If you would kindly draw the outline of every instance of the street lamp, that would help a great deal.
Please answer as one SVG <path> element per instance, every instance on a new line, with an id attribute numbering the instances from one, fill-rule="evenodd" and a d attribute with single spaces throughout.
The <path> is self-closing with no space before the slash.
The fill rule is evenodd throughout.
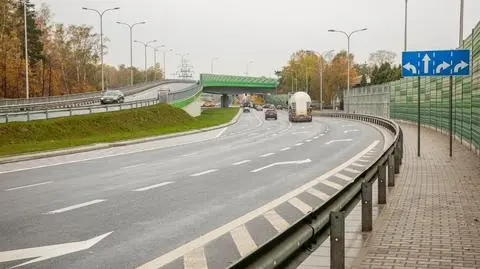
<path id="1" fill-rule="evenodd" d="M 166 79 L 166 54 L 167 52 L 171 52 L 174 50 L 171 48 L 167 50 L 164 50 L 163 53 L 163 65 L 164 79 Z"/>
<path id="2" fill-rule="evenodd" d="M 355 33 L 368 30 L 366 29 L 368 28 L 362 28 L 364 29 L 360 29 L 353 31 L 349 34 L 345 33 L 347 32 L 331 29 L 329 29 L 328 32 L 336 32 L 344 34 L 347 38 L 347 44 L 348 42 L 347 49 L 347 96 L 349 96 L 350 90 L 350 76 L 349 78 L 350 72 L 350 37 Z"/>
<path id="3" fill-rule="evenodd" d="M 249 74 L 249 65 L 255 62 L 253 61 L 249 61 L 246 66 L 246 76 L 250 75 Z"/>
<path id="4" fill-rule="evenodd" d="M 133 30 L 134 26 L 141 24 L 146 24 L 146 22 L 144 21 L 131 24 L 126 23 L 117 21 L 116 23 L 128 26 L 130 31 L 130 69 L 131 81 L 130 85 L 133 86 L 134 79 L 133 74 L 133 34 Z"/>
<path id="5" fill-rule="evenodd" d="M 156 74 L 158 70 L 157 69 L 157 52 L 158 52 L 160 48 L 164 48 L 165 46 L 166 45 L 161 45 L 156 47 L 150 46 L 153 50 L 154 54 L 154 69 L 155 71 L 154 76 L 154 80 L 156 80 Z"/>
<path id="6" fill-rule="evenodd" d="M 24 29 L 25 41 L 24 39 L 25 45 L 25 72 L 26 84 L 26 99 L 29 99 L 29 72 L 28 45 L 27 25 L 27 1 L 25 1 L 24 4 Z"/>
<path id="7" fill-rule="evenodd" d="M 137 41 L 139 40 L 134 40 L 134 42 L 141 44 L 144 46 L 145 54 L 145 82 L 149 81 L 148 80 L 148 76 L 147 63 L 147 48 L 149 45 L 150 44 L 157 42 L 157 40 L 152 40 L 147 42 Z"/>
<path id="8" fill-rule="evenodd" d="M 81 8 L 84 10 L 93 11 L 97 13 L 99 15 L 100 19 L 100 43 L 101 41 L 100 47 L 101 65 L 101 69 L 102 91 L 106 90 L 105 89 L 104 84 L 104 77 L 103 50 L 103 16 L 106 12 L 121 9 L 118 7 L 112 8 L 101 11 L 94 9 L 83 7 Z"/>
<path id="9" fill-rule="evenodd" d="M 219 60 L 219 57 L 215 57 L 211 59 L 211 72 L 213 75 L 214 69 L 214 61 Z"/>
<path id="10" fill-rule="evenodd" d="M 404 27 L 404 51 L 407 51 L 407 13 L 408 9 L 407 8 L 408 4 L 408 0 L 405 0 L 405 8 L 404 17 L 405 15 L 404 24 L 405 24 Z"/>

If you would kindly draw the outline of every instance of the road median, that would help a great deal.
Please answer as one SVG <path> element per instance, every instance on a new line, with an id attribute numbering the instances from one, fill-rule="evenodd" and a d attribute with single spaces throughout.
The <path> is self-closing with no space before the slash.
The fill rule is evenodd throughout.
<path id="1" fill-rule="evenodd" d="M 0 157 L 0 163 L 7 163 L 70 154 L 112 147 L 139 143 L 208 131 L 215 129 L 222 128 L 235 123 L 238 119 L 239 114 L 237 108 L 210 109 L 203 111 L 201 116 L 195 118 L 190 116 L 182 110 L 163 104 L 132 110 L 120 111 L 29 122 L 16 122 L 0 125 Z"/>

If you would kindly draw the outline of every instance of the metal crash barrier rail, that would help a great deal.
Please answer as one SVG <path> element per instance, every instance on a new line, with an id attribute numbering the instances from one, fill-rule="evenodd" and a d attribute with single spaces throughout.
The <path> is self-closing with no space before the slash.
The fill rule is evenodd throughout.
<path id="1" fill-rule="evenodd" d="M 378 184 L 378 204 L 386 204 L 387 186 L 395 186 L 395 176 L 399 171 L 403 156 L 403 136 L 401 128 L 393 121 L 375 116 L 356 114 L 334 113 L 323 113 L 319 116 L 328 117 L 336 117 L 364 121 L 384 127 L 394 134 L 394 142 L 375 162 L 349 184 L 326 202 L 318 207 L 284 231 L 229 267 L 231 269 L 260 268 L 294 268 L 302 262 L 304 257 L 313 252 L 311 246 L 318 246 L 330 236 L 330 268 L 341 269 L 345 268 L 345 217 L 355 206 L 360 199 L 362 207 L 361 227 L 363 232 L 371 231 L 373 226 L 372 209 L 372 185 L 376 180 Z"/>

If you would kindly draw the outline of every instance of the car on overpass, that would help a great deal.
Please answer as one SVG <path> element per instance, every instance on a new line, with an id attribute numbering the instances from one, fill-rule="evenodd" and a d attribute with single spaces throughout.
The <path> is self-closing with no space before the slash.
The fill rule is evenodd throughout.
<path id="1" fill-rule="evenodd" d="M 101 104 L 108 104 L 119 103 L 123 103 L 125 99 L 124 95 L 121 91 L 117 90 L 106 90 L 102 95 L 100 99 Z"/>

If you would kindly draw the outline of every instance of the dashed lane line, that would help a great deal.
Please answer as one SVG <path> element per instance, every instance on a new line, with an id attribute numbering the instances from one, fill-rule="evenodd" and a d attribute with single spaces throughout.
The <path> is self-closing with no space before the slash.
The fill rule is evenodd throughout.
<path id="1" fill-rule="evenodd" d="M 5 189 L 5 191 L 10 191 L 17 190 L 39 186 L 53 183 L 53 181 L 46 181 L 48 182 L 43 182 L 34 184 L 21 186 L 17 187 L 9 188 L 10 189 Z"/>
<path id="2" fill-rule="evenodd" d="M 132 191 L 138 192 L 141 192 L 157 188 L 171 184 L 175 183 L 171 181 L 167 181 L 169 182 L 164 182 L 157 184 L 152 185 L 141 188 L 139 188 Z"/>
<path id="3" fill-rule="evenodd" d="M 211 169 L 209 170 L 208 170 L 201 172 L 190 175 L 191 177 L 195 177 L 211 173 L 218 171 L 218 169 Z"/>
<path id="4" fill-rule="evenodd" d="M 299 143 L 295 144 L 295 146 L 300 146 L 304 144 L 305 143 Z"/>
<path id="5" fill-rule="evenodd" d="M 48 213 L 43 213 L 47 215 L 62 213 L 76 209 L 92 205 L 106 201 L 108 200 L 104 199 L 96 199 L 98 200 L 94 200 L 87 202 L 63 208 L 47 212 Z"/>
<path id="6" fill-rule="evenodd" d="M 271 156 L 275 154 L 276 153 L 267 153 L 262 155 L 259 157 L 263 157 L 261 158 Z"/>
<path id="7" fill-rule="evenodd" d="M 286 147 L 280 150 L 282 151 L 286 151 L 292 148 L 290 147 Z"/>
<path id="8" fill-rule="evenodd" d="M 252 161 L 250 160 L 241 160 L 243 161 L 236 162 L 231 165 L 234 165 L 235 166 L 243 164 L 250 162 Z"/>

